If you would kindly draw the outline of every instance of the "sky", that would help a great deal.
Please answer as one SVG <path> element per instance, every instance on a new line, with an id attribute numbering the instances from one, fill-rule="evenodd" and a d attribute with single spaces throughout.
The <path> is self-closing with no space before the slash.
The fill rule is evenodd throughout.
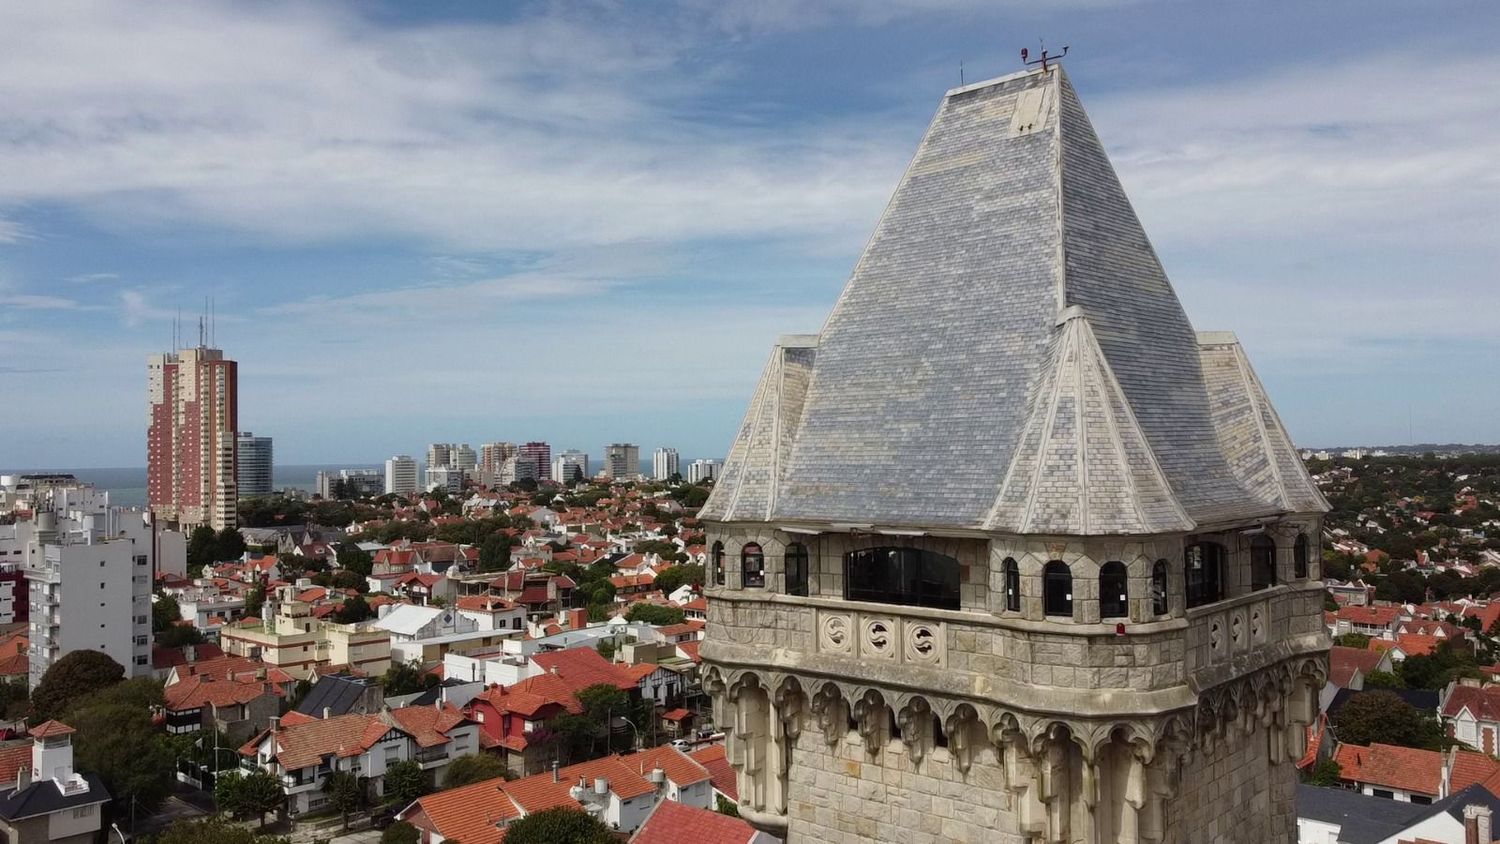
<path id="1" fill-rule="evenodd" d="M 598 454 L 607 441 L 674 446 L 686 457 L 723 456 L 777 335 L 817 332 L 946 89 L 1019 70 L 1019 48 L 1072 47 L 1065 64 L 1196 328 L 1237 331 L 1295 440 L 1304 445 L 1500 441 L 1500 52 L 1500 7 L 1488 2 L 1152 2 L 1148 0 L 825 0 L 525 3 L 0 3 L 0 468 L 144 465 L 147 355 L 169 349 L 178 314 L 191 340 L 206 299 L 213 300 L 215 342 L 240 363 L 240 428 L 275 438 L 278 463 L 374 462 L 439 441 L 541 440 Z"/>

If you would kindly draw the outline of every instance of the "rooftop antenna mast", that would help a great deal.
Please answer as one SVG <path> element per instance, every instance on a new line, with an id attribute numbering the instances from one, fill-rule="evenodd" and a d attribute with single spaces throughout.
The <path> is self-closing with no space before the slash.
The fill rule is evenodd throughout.
<path id="1" fill-rule="evenodd" d="M 1061 54 L 1054 56 L 1050 55 L 1044 44 L 1038 40 L 1042 47 L 1040 57 L 1036 59 L 1030 59 L 1028 48 L 1021 48 L 1021 56 L 1023 65 L 1029 67 L 1039 65 L 1044 73 L 1049 70 L 1049 62 L 1060 61 L 1069 52 L 1069 46 L 1065 45 Z"/>

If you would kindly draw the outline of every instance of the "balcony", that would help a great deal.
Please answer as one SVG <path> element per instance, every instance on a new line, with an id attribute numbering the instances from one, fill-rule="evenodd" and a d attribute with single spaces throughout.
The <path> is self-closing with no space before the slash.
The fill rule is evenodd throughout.
<path id="1" fill-rule="evenodd" d="M 1132 707 L 1154 709 L 1187 705 L 1193 692 L 1300 653 L 1317 653 L 1327 646 L 1321 623 L 1321 588 L 1282 586 L 1187 611 L 1187 616 L 1138 623 L 1126 621 L 1118 634 L 1114 619 L 1099 623 L 1028 619 L 967 610 L 951 610 L 776 594 L 723 592 L 709 602 L 710 634 L 702 650 L 707 662 L 811 675 L 850 678 L 890 687 L 1029 705 L 1076 705 L 1076 690 L 1110 692 L 1082 698 L 1086 708 L 1102 714 Z"/>

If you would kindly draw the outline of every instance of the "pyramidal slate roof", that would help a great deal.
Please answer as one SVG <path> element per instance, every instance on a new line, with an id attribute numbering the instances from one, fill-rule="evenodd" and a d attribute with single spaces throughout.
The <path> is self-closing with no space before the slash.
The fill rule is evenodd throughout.
<path id="1" fill-rule="evenodd" d="M 1229 334 L 1198 335 L 1190 324 L 1065 73 L 1055 65 L 948 92 L 820 335 L 784 337 L 775 347 L 702 517 L 709 520 L 975 529 L 1006 533 L 1101 535 L 1175 532 L 1282 513 L 1327 510 L 1237 341 Z"/>

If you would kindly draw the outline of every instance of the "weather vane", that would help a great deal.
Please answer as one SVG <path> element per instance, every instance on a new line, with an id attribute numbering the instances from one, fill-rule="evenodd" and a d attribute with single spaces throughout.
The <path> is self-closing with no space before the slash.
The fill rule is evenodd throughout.
<path id="1" fill-rule="evenodd" d="M 1029 59 L 1029 52 L 1027 48 L 1021 48 L 1021 56 L 1024 66 L 1040 65 L 1043 72 L 1047 72 L 1049 61 L 1057 61 L 1067 55 L 1069 48 L 1066 44 L 1063 48 L 1062 53 L 1056 56 L 1051 56 L 1043 44 L 1042 48 L 1040 58 L 1036 59 Z"/>

